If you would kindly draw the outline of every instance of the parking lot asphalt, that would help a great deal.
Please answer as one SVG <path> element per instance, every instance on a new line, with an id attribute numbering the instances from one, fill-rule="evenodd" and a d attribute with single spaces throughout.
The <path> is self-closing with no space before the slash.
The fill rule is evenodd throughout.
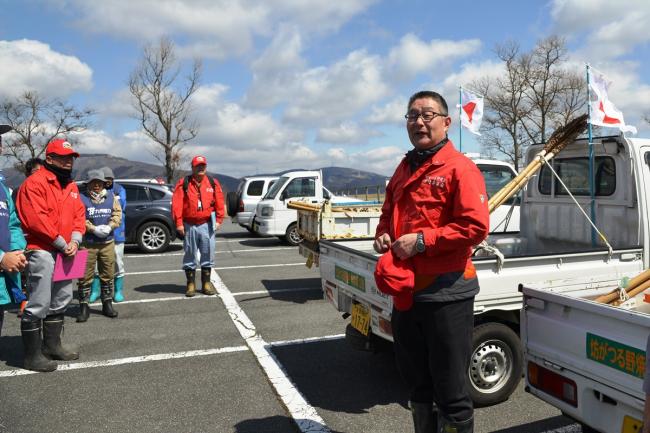
<path id="1" fill-rule="evenodd" d="M 318 269 L 307 269 L 296 248 L 287 246 L 275 238 L 259 238 L 227 221 L 218 235 L 213 278 L 219 296 L 184 297 L 185 276 L 180 269 L 182 246 L 176 243 L 164 254 L 146 255 L 131 246 L 126 249 L 125 302 L 115 305 L 120 317 L 112 320 L 101 315 L 101 305 L 91 305 L 92 313 L 87 323 L 76 323 L 77 301 L 72 302 L 66 314 L 64 341 L 78 346 L 81 354 L 80 360 L 62 363 L 56 372 L 40 374 L 22 370 L 22 345 L 16 312 L 7 312 L 0 342 L 0 433 L 47 432 L 182 432 L 291 433 L 300 431 L 350 433 L 412 431 L 406 389 L 398 375 L 390 349 L 377 353 L 354 351 L 342 337 L 346 322 L 322 297 Z M 523 385 L 503 404 L 476 410 L 476 432 L 522 433 L 581 432 L 580 427 L 543 402 L 524 392 Z"/>

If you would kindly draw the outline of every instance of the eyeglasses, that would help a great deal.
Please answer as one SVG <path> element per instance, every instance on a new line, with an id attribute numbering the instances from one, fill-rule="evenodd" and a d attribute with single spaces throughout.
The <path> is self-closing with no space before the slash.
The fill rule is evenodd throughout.
<path id="1" fill-rule="evenodd" d="M 438 116 L 442 117 L 446 117 L 448 115 L 431 111 L 421 113 L 413 112 L 408 113 L 404 116 L 409 123 L 413 123 L 417 122 L 418 118 L 422 117 L 423 121 L 426 123 L 430 122 Z"/>

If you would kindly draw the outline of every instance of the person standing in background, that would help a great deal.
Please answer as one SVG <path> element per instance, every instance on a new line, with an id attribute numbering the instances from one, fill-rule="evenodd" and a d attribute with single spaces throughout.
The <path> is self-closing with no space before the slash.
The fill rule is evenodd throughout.
<path id="1" fill-rule="evenodd" d="M 117 303 L 124 301 L 124 296 L 123 291 L 125 270 L 124 261 L 125 229 L 126 217 L 125 213 L 127 201 L 126 200 L 126 190 L 119 184 L 113 181 L 115 177 L 111 168 L 106 166 L 101 168 L 104 174 L 106 180 L 105 185 L 107 192 L 111 192 L 118 198 L 122 212 L 122 218 L 120 226 L 113 231 L 115 246 L 115 261 L 116 267 L 114 283 L 114 295 L 113 300 Z M 91 294 L 91 302 L 94 302 L 92 298 L 92 291 Z"/>

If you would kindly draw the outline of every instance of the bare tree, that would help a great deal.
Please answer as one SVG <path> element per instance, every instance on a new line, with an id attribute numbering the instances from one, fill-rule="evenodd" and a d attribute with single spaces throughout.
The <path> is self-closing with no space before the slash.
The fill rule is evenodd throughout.
<path id="1" fill-rule="evenodd" d="M 13 129 L 13 133 L 6 136 L 3 141 L 3 146 L 9 157 L 15 159 L 15 168 L 25 173 L 25 164 L 29 159 L 43 156 L 47 143 L 58 136 L 65 136 L 71 133 L 84 131 L 91 126 L 91 118 L 95 112 L 90 109 L 78 109 L 57 98 L 44 98 L 34 91 L 28 91 L 13 99 L 5 100 L 0 107 L 0 122 L 9 124 Z M 70 141 L 73 137 L 67 137 Z"/>
<path id="2" fill-rule="evenodd" d="M 192 112 L 191 97 L 198 88 L 202 69 L 200 60 L 195 59 L 183 86 L 176 86 L 181 70 L 180 65 L 176 59 L 174 45 L 168 38 L 161 38 L 156 45 L 147 45 L 143 50 L 143 55 L 140 63 L 129 78 L 129 88 L 133 98 L 133 104 L 136 111 L 135 117 L 139 120 L 145 134 L 156 143 L 157 150 L 152 153 L 164 165 L 166 182 L 173 182 L 180 165 L 182 147 L 189 141 L 196 137 L 198 130 L 198 123 L 191 118 Z"/>
<path id="3" fill-rule="evenodd" d="M 485 108 L 484 121 L 486 132 L 480 140 L 485 149 L 505 155 L 517 170 L 521 164 L 525 148 L 531 144 L 545 142 L 552 131 L 558 127 L 564 125 L 578 113 L 585 110 L 587 101 L 586 81 L 583 76 L 565 67 L 566 63 L 566 53 L 565 40 L 555 35 L 540 41 L 529 53 L 523 53 L 514 41 L 496 47 L 496 55 L 504 64 L 504 74 L 494 79 L 486 79 L 475 82 L 472 86 L 485 95 Z"/>

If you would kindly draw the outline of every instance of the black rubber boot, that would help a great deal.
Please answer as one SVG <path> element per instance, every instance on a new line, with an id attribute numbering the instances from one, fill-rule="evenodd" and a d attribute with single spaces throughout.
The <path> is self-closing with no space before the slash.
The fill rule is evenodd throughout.
<path id="1" fill-rule="evenodd" d="M 48 315 L 43 321 L 43 345 L 42 352 L 47 358 L 51 359 L 67 361 L 74 360 L 79 358 L 79 353 L 72 350 L 61 343 L 61 335 L 63 330 L 64 320 L 64 314 L 56 314 L 54 315 Z"/>
<path id="2" fill-rule="evenodd" d="M 21 321 L 21 331 L 24 348 L 24 368 L 28 370 L 43 372 L 50 372 L 56 370 L 57 366 L 56 362 L 47 359 L 42 353 L 41 324 L 41 320 L 36 321 Z"/>
<path id="3" fill-rule="evenodd" d="M 118 316 L 118 312 L 113 310 L 112 303 L 112 299 L 104 299 L 106 300 L 102 300 L 102 314 L 107 317 L 111 318 L 115 318 Z"/>
<path id="4" fill-rule="evenodd" d="M 88 320 L 89 316 L 89 304 L 86 302 L 82 302 L 84 303 L 80 303 L 80 311 L 76 319 L 77 322 L 85 322 Z"/>
<path id="5" fill-rule="evenodd" d="M 215 295 L 216 293 L 215 288 L 211 282 L 211 267 L 201 268 L 202 291 L 205 295 Z"/>
<path id="6" fill-rule="evenodd" d="M 191 297 L 195 296 L 196 293 L 195 276 L 196 273 L 194 269 L 185 269 L 185 273 L 187 282 L 186 291 L 186 297 Z"/>
<path id="7" fill-rule="evenodd" d="M 438 433 L 437 411 L 433 409 L 435 404 L 431 403 L 409 402 L 409 406 L 412 414 L 415 433 Z"/>
<path id="8" fill-rule="evenodd" d="M 473 417 L 463 421 L 457 422 L 447 420 L 444 416 L 439 416 L 438 421 L 441 427 L 440 429 L 440 433 L 474 433 L 474 421 Z"/>

